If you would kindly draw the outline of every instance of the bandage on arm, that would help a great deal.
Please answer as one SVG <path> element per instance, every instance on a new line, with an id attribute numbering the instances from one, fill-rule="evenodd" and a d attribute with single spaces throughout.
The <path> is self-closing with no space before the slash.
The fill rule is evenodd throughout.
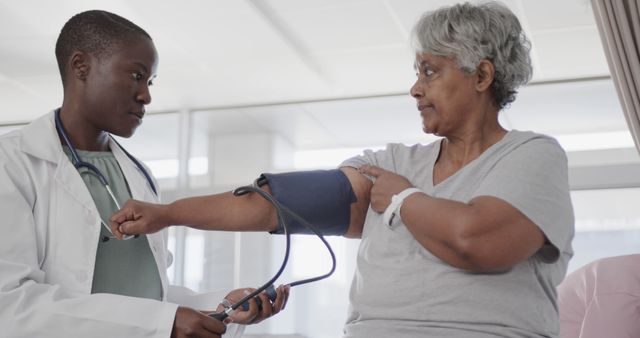
<path id="1" fill-rule="evenodd" d="M 336 170 L 324 170 L 306 171 L 275 174 L 263 174 L 258 181 L 267 183 L 274 198 L 282 205 L 295 213 L 318 229 L 322 235 L 343 235 L 347 232 L 350 222 L 350 212 L 351 204 L 356 202 L 357 198 L 353 191 L 350 181 L 342 171 Z M 297 234 L 310 234 L 314 233 L 299 222 L 285 213 L 285 219 L 290 233 Z M 278 234 L 283 234 L 285 229 L 279 228 L 271 233 Z"/>

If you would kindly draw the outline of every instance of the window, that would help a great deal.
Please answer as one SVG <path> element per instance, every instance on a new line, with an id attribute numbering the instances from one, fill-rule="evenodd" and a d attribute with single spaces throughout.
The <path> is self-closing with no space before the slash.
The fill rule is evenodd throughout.
<path id="1" fill-rule="evenodd" d="M 575 254 L 569 265 L 569 270 L 572 271 L 598 258 L 636 253 L 640 253 L 640 214 L 637 203 L 640 198 L 640 188 L 623 188 L 617 189 L 582 190 L 572 192 L 572 199 L 576 220 L 576 235 L 573 242 L 573 246 Z"/>

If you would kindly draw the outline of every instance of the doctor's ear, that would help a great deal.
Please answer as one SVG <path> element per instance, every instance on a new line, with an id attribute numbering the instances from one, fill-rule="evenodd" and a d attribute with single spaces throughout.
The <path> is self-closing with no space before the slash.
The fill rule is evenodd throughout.
<path id="1" fill-rule="evenodd" d="M 70 62 L 71 72 L 75 78 L 77 78 L 81 80 L 85 80 L 87 76 L 90 69 L 89 61 L 90 57 L 89 55 L 83 52 L 74 52 L 70 58 Z"/>

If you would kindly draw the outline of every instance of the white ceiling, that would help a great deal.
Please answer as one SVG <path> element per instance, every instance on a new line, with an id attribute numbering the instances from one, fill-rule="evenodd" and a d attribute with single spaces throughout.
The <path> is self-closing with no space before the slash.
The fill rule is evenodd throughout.
<path id="1" fill-rule="evenodd" d="M 413 23 L 426 10 L 458 2 L 450 0 L 186 0 L 180 2 L 152 0 L 100 0 L 18 1 L 0 0 L 0 125 L 25 123 L 61 104 L 61 87 L 54 55 L 55 39 L 64 22 L 75 13 L 89 9 L 103 9 L 115 12 L 137 23 L 152 35 L 160 56 L 158 77 L 152 90 L 153 102 L 147 109 L 151 113 L 188 110 L 209 111 L 204 122 L 195 126 L 206 133 L 265 131 L 278 133 L 297 149 L 310 149 L 380 145 L 393 141 L 410 143 L 428 140 L 420 129 L 420 121 L 413 102 L 407 93 L 415 78 L 408 36 Z M 599 132 L 619 132 L 627 129 L 611 80 L 594 19 L 588 0 L 504 0 L 518 16 L 532 42 L 534 73 L 532 84 L 522 89 L 516 103 L 501 116 L 507 128 L 536 130 L 558 136 Z M 354 135 L 353 126 L 366 126 L 366 132 Z M 175 128 L 173 119 L 163 127 L 159 123 L 157 128 Z M 154 145 L 163 142 L 154 136 Z M 143 132 L 136 142 L 143 142 Z"/>
<path id="2" fill-rule="evenodd" d="M 14 1 L 0 0 L 0 100 L 2 104 L 0 123 L 26 122 L 61 103 L 61 88 L 53 51 L 58 32 L 66 20 L 75 13 L 89 9 L 106 9 L 127 17 L 147 30 L 155 40 L 160 57 L 160 65 L 150 112 L 200 107 L 213 107 L 405 93 L 414 79 L 411 54 L 407 42 L 408 33 L 416 20 L 424 11 L 457 1 L 393 0 L 197 0 L 173 1 L 143 0 L 132 1 L 66 0 L 55 1 L 37 0 Z M 535 70 L 534 81 L 583 78 L 609 75 L 591 10 L 586 0 L 510 0 L 505 2 L 520 18 L 532 41 Z"/>

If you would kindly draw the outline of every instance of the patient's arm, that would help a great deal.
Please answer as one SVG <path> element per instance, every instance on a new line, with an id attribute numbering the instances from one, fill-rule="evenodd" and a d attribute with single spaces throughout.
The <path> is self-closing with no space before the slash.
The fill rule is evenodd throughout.
<path id="1" fill-rule="evenodd" d="M 129 200 L 123 207 L 110 218 L 110 226 L 114 234 L 119 238 L 126 234 L 136 234 L 153 233 L 171 225 L 185 225 L 193 228 L 205 230 L 240 231 L 275 231 L 278 227 L 275 210 L 269 202 L 257 194 L 253 193 L 236 196 L 229 192 L 219 194 L 193 197 L 178 200 L 169 204 L 156 204 L 133 200 Z M 364 220 L 369 203 L 369 191 L 371 184 L 369 180 L 353 168 L 342 168 L 357 198 L 357 202 L 350 204 L 349 224 L 345 228 L 344 237 L 360 237 Z M 261 188 L 271 194 L 271 189 L 267 184 Z M 324 205 L 313 205 L 312 208 L 322 208 Z"/>

